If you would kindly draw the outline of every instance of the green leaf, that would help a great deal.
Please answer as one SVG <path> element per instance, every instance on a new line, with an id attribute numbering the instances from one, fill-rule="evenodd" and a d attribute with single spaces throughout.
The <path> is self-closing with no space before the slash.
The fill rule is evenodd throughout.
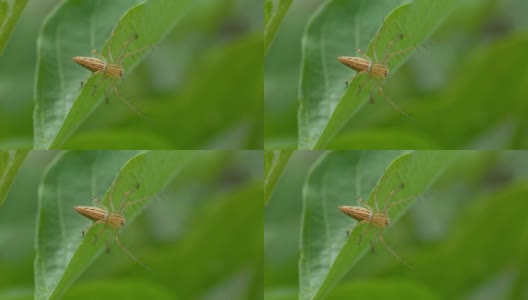
<path id="1" fill-rule="evenodd" d="M 22 150 L 2 150 L 0 153 L 0 206 L 2 205 L 5 199 L 13 181 L 15 179 L 17 172 L 24 160 L 28 153 L 28 151 Z"/>
<path id="2" fill-rule="evenodd" d="M 104 150 L 135 149 L 142 149 L 146 148 L 151 150 L 158 149 L 171 149 L 178 148 L 162 137 L 156 136 L 154 133 L 140 129 L 108 129 L 106 130 L 97 130 L 79 133 L 68 140 L 63 147 L 65 149 L 85 149 L 87 145 L 104 145 Z"/>
<path id="3" fill-rule="evenodd" d="M 33 300 L 34 298 L 34 294 L 32 289 L 27 288 L 23 288 L 17 287 L 19 288 L 4 289 L 0 290 L 0 299 L 5 300 Z"/>
<path id="4" fill-rule="evenodd" d="M 373 42 L 368 43 L 374 36 L 380 22 L 401 1 L 386 1 L 382 3 L 357 1 L 331 0 L 314 15 L 306 29 L 302 45 L 303 53 L 301 77 L 299 119 L 299 149 L 321 149 L 326 147 L 331 140 L 361 108 L 366 102 L 371 89 L 377 88 L 372 80 L 358 92 L 358 87 L 368 74 L 360 76 L 351 81 L 345 93 L 344 82 L 350 79 L 354 73 L 336 60 L 337 56 L 353 56 L 356 48 L 366 49 L 369 56 L 374 57 Z M 396 40 L 402 33 L 404 38 L 396 41 L 390 52 L 422 44 L 435 30 L 452 9 L 457 1 L 416 0 L 410 4 L 401 5 L 392 11 L 384 20 L 378 35 L 376 52 L 380 58 L 390 42 Z M 394 74 L 397 69 L 414 51 L 409 51 L 391 59 L 388 63 L 390 74 Z M 386 102 L 383 98 L 379 102 Z"/>
<path id="5" fill-rule="evenodd" d="M 284 288 L 279 288 L 275 289 L 266 289 L 264 295 L 264 299 L 267 300 L 295 300 L 299 299 L 298 294 L 296 290 L 291 288 L 290 289 Z"/>
<path id="6" fill-rule="evenodd" d="M 171 246 L 162 248 L 150 253 L 148 264 L 160 274 L 168 274 L 157 281 L 172 287 L 177 285 L 178 295 L 181 299 L 200 299 L 204 297 L 204 292 L 223 284 L 225 280 L 243 272 L 245 281 L 257 262 L 263 260 L 263 215 L 262 210 L 263 184 L 262 180 L 257 180 L 242 187 L 219 196 L 210 197 L 199 210 L 190 217 L 186 232 L 180 241 Z M 224 295 L 224 299 L 233 299 Z M 175 271 L 175 265 L 180 272 Z"/>
<path id="7" fill-rule="evenodd" d="M 63 3 L 44 23 L 38 42 L 38 52 L 34 118 L 35 149 L 51 149 L 60 148 L 94 110 L 100 103 L 110 82 L 99 83 L 102 78 L 101 74 L 90 76 L 79 95 L 80 82 L 86 79 L 91 73 L 71 61 L 73 56 L 92 56 L 89 51 L 94 48 L 102 51 L 103 57 L 108 57 L 109 47 L 113 58 L 118 57 L 125 42 L 137 33 L 138 39 L 132 43 L 127 52 L 158 44 L 170 31 L 187 11 L 192 1 L 153 0 L 147 3 L 134 6 L 138 0 L 112 1 L 74 1 L 70 0 Z M 122 61 L 126 76 L 133 68 L 149 50 L 144 50 Z M 115 26 L 112 43 L 108 39 Z M 120 98 L 115 99 L 126 106 Z"/>
<path id="8" fill-rule="evenodd" d="M 5 0 L 0 0 L 0 55 L 2 54 L 5 47 L 24 8 L 26 6 L 27 0 L 17 0 L 13 1 Z"/>
<path id="9" fill-rule="evenodd" d="M 345 150 L 361 148 L 363 150 L 372 149 L 372 150 L 395 149 L 412 149 L 416 150 L 421 149 L 437 149 L 441 148 L 424 136 L 419 135 L 415 132 L 410 130 L 394 129 L 372 129 L 370 130 L 362 130 L 342 132 L 330 142 L 328 148 L 336 150 Z"/>
<path id="10" fill-rule="evenodd" d="M 212 145 L 216 148 L 263 149 L 262 131 L 263 123 L 263 84 L 262 33 L 251 34 L 225 46 L 213 48 L 207 51 L 204 56 L 198 59 L 189 75 L 179 96 L 178 104 L 169 108 L 159 106 L 154 113 L 159 117 L 159 124 L 167 138 L 171 140 L 177 149 L 190 149 L 209 147 L 215 137 L 246 124 L 253 127 L 247 143 L 241 144 L 240 132 L 236 134 L 237 140 L 225 145 Z M 229 80 L 219 80 L 218 74 L 224 74 L 229 69 Z"/>
<path id="11" fill-rule="evenodd" d="M 443 148 L 449 149 L 464 148 L 469 148 L 502 149 L 526 149 L 528 145 L 527 134 L 528 122 L 526 118 L 528 111 L 527 97 L 528 93 L 528 69 L 519 67 L 519 61 L 523 60 L 528 49 L 528 36 L 524 33 L 506 38 L 488 47 L 476 49 L 467 60 L 460 65 L 457 74 L 450 82 L 446 90 L 439 95 L 417 101 L 430 104 L 416 108 L 418 124 L 404 126 L 412 129 L 421 135 L 428 136 Z M 506 122 L 513 130 L 503 131 Z M 495 76 L 481 76 L 486 73 L 491 73 Z M 449 122 L 445 122 L 445 117 L 449 115 Z"/>
<path id="12" fill-rule="evenodd" d="M 369 248 L 369 240 L 375 241 L 376 229 L 363 234 L 369 224 L 364 224 L 354 230 L 346 239 L 346 233 L 354 224 L 353 220 L 337 210 L 340 205 L 355 205 L 353 198 L 367 199 L 370 206 L 375 208 L 374 197 L 377 197 L 379 207 L 383 207 L 388 196 L 392 192 L 395 201 L 411 197 L 411 199 L 391 208 L 388 213 L 392 224 L 404 213 L 418 195 L 426 193 L 429 187 L 458 153 L 454 151 L 422 151 L 405 154 L 392 161 L 399 152 L 387 151 L 352 152 L 333 152 L 321 159 L 312 170 L 304 188 L 303 198 L 304 204 L 300 268 L 300 299 L 323 299 L 339 281 Z M 358 244 L 358 239 L 361 234 L 363 242 Z"/>
<path id="13" fill-rule="evenodd" d="M 152 282 L 138 280 L 122 279 L 113 279 L 111 280 L 107 280 L 91 281 L 75 286 L 66 293 L 63 299 L 87 300 L 94 299 L 144 299 L 165 300 L 175 299 L 175 295 L 172 295 L 167 289 Z"/>
<path id="14" fill-rule="evenodd" d="M 372 299 L 413 299 L 432 300 L 443 299 L 435 294 L 428 288 L 415 282 L 395 279 L 378 280 L 374 279 L 372 280 L 358 280 L 341 285 L 331 292 L 327 299 L 345 299 L 352 298 L 365 300 Z"/>
<path id="15" fill-rule="evenodd" d="M 89 152 L 67 152 L 55 161 L 44 176 L 39 189 L 39 201 L 35 267 L 35 283 L 36 299 L 58 299 L 74 281 L 104 249 L 107 238 L 113 240 L 113 232 L 107 232 L 99 236 L 96 244 L 93 237 L 102 229 L 99 225 L 88 231 L 81 241 L 81 231 L 91 224 L 89 220 L 83 218 L 73 210 L 74 206 L 81 205 L 90 206 L 92 198 L 104 195 L 103 202 L 106 207 L 110 207 L 109 197 L 121 201 L 125 193 L 137 184 L 141 187 L 130 195 L 131 199 L 138 199 L 149 196 L 146 200 L 129 207 L 124 214 L 128 225 L 142 209 L 180 170 L 193 152 L 177 151 L 157 151 L 144 153 L 134 156 L 138 152 L 128 151 L 110 151 L 98 152 Z M 112 243 L 116 251 L 126 255 L 119 247 Z"/>
<path id="16" fill-rule="evenodd" d="M 421 253 L 417 253 L 413 259 L 416 270 L 403 270 L 398 273 L 399 278 L 415 280 L 435 290 L 445 299 L 451 299 L 462 298 L 482 288 L 482 283 L 491 279 L 504 278 L 506 268 L 514 275 L 509 284 L 522 272 L 526 272 L 523 268 L 526 264 L 521 263 L 527 251 L 522 246 L 526 244 L 525 240 L 528 235 L 528 220 L 526 216 L 528 205 L 526 198 L 528 191 L 528 182 L 524 180 L 500 189 L 491 195 L 479 196 L 475 199 L 457 199 L 458 201 L 472 204 L 468 209 L 457 211 L 456 217 L 449 226 L 450 230 L 434 247 L 425 249 Z M 509 298 L 500 292 L 507 286 L 502 288 L 487 290 L 487 294 L 494 290 L 500 293 L 492 298 Z M 499 218 L 506 221 L 496 221 Z M 522 286 L 526 286 L 524 279 Z"/>
<path id="17" fill-rule="evenodd" d="M 264 4 L 264 55 L 268 52 L 276 33 L 293 0 L 266 0 Z"/>
<path id="18" fill-rule="evenodd" d="M 264 203 L 267 204 L 271 196 L 275 186 L 283 170 L 286 166 L 293 151 L 289 150 L 281 150 L 273 151 L 267 150 L 269 151 L 265 151 L 264 162 L 265 169 L 264 192 Z"/>

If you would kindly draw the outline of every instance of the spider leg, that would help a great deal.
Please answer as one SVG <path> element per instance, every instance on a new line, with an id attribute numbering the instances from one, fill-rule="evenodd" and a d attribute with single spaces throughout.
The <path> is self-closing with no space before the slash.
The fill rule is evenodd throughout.
<path id="1" fill-rule="evenodd" d="M 394 108 L 406 117 L 410 119 L 410 120 L 414 120 L 414 119 L 404 112 L 389 98 L 385 95 L 382 89 L 381 80 L 378 80 L 378 89 L 380 93 Z"/>
<path id="2" fill-rule="evenodd" d="M 121 214 L 128 205 L 125 206 L 127 199 L 130 194 L 134 192 L 138 189 L 139 189 L 139 183 L 136 183 L 132 188 L 125 192 L 124 197 L 123 195 L 123 200 L 119 209 L 119 213 Z"/>
<path id="3" fill-rule="evenodd" d="M 115 233 L 115 241 L 118 245 L 119 246 L 129 255 L 129 257 L 137 263 L 144 267 L 145 269 L 149 270 L 146 265 L 145 265 L 141 262 L 130 252 L 122 245 L 119 239 L 118 234 L 118 230 L 116 230 Z"/>
<path id="4" fill-rule="evenodd" d="M 357 77 L 361 75 L 361 74 L 368 73 L 367 69 L 362 71 L 358 72 L 350 79 L 351 80 L 345 81 L 345 90 L 348 89 L 349 83 L 355 79 Z"/>
<path id="5" fill-rule="evenodd" d="M 404 53 L 415 49 L 419 47 L 419 46 L 414 45 L 395 52 L 390 53 L 385 56 L 383 61 L 382 64 L 386 64 L 389 59 L 397 55 L 403 54 Z"/>
<path id="6" fill-rule="evenodd" d="M 384 53 L 383 56 L 382 64 L 384 64 L 385 65 L 388 59 L 387 58 L 387 57 L 390 52 L 391 48 L 395 45 L 397 41 L 403 39 L 403 34 L 399 34 L 397 38 L 395 39 L 394 39 L 388 43 L 387 48 L 386 48 Z"/>
<path id="7" fill-rule="evenodd" d="M 364 58 L 371 62 L 373 61 L 365 52 L 360 49 L 357 49 L 357 53 Z M 377 57 L 376 60 L 377 62 Z"/>
<path id="8" fill-rule="evenodd" d="M 124 53 L 120 58 L 119 63 L 120 63 L 126 58 L 132 55 L 134 55 L 138 53 L 147 49 L 153 48 L 155 46 L 146 46 L 134 50 L 127 53 Z"/>
<path id="9" fill-rule="evenodd" d="M 93 97 L 96 93 L 97 88 L 103 83 L 106 78 L 104 75 L 100 78 L 100 80 L 95 83 L 92 90 L 92 95 Z"/>
<path id="10" fill-rule="evenodd" d="M 81 239 L 84 238 L 85 235 L 90 229 L 98 224 L 104 223 L 104 220 L 99 220 L 92 222 L 88 227 L 81 231 L 83 232 L 81 232 L 82 236 Z"/>
<path id="11" fill-rule="evenodd" d="M 374 226 L 370 226 L 366 228 L 362 233 L 358 235 L 358 245 L 361 245 L 361 243 L 363 239 L 367 234 L 373 227 Z"/>
<path id="12" fill-rule="evenodd" d="M 109 227 L 105 226 L 94 236 L 93 244 L 95 245 L 97 242 L 99 238 L 108 228 Z M 105 221 L 101 220 L 99 221 L 103 221 L 103 222 Z"/>
<path id="13" fill-rule="evenodd" d="M 410 264 L 395 253 L 385 242 L 383 238 L 382 231 L 383 230 L 379 230 L 379 238 L 381 243 L 392 255 L 403 263 L 411 269 L 415 269 Z"/>
<path id="14" fill-rule="evenodd" d="M 125 51 L 133 41 L 137 40 L 139 36 L 137 33 L 135 33 L 124 43 L 122 48 L 119 54 L 118 59 L 118 64 L 122 64 L 121 63 L 125 57 L 124 58 L 125 52 Z"/>
<path id="15" fill-rule="evenodd" d="M 144 119 L 148 119 L 147 118 L 133 107 L 119 92 L 117 88 L 117 80 L 115 80 L 114 83 L 114 88 L 113 86 L 114 92 L 129 108 L 130 109 Z"/>
<path id="16" fill-rule="evenodd" d="M 375 61 L 376 62 L 378 62 L 379 61 L 377 56 L 377 52 L 376 47 L 377 49 L 377 42 L 379 34 L 379 30 L 378 30 L 375 35 L 372 43 L 373 50 Z"/>
<path id="17" fill-rule="evenodd" d="M 358 227 L 363 224 L 368 223 L 368 220 L 363 220 L 358 222 L 352 227 L 352 229 L 348 231 L 347 232 L 347 238 L 351 232 L 352 233 L 357 227 Z"/>
<path id="18" fill-rule="evenodd" d="M 361 91 L 365 85 L 369 82 L 371 78 L 370 76 L 366 76 L 366 77 L 358 86 L 357 93 L 358 95 L 362 92 Z"/>
<path id="19" fill-rule="evenodd" d="M 388 208 L 390 203 L 391 203 L 390 201 L 394 194 L 398 192 L 402 188 L 400 184 L 399 186 L 390 192 L 387 198 L 384 210 L 383 209 L 383 213 L 387 214 L 386 213 Z"/>

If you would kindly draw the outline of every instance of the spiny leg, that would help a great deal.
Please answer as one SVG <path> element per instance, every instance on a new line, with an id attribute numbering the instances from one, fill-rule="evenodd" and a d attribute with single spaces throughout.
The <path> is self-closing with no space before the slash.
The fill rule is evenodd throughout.
<path id="1" fill-rule="evenodd" d="M 358 235 L 358 245 L 361 245 L 361 243 L 363 239 L 374 226 L 370 225 L 372 226 L 368 226 L 363 232 Z"/>
<path id="2" fill-rule="evenodd" d="M 109 200 L 112 213 L 113 212 L 115 212 L 115 208 L 113 204 L 113 193 L 112 191 L 109 195 Z"/>
<path id="3" fill-rule="evenodd" d="M 103 73 L 103 76 L 101 76 L 100 80 L 95 83 L 92 90 L 92 96 L 94 96 L 98 87 L 106 80 L 106 78 Z"/>
<path id="4" fill-rule="evenodd" d="M 99 238 L 108 228 L 108 226 L 104 226 L 94 237 L 93 244 L 95 245 L 99 239 Z"/>
<path id="5" fill-rule="evenodd" d="M 386 215 L 387 209 L 388 208 L 391 201 L 391 200 L 395 193 L 402 189 L 402 185 L 400 184 L 399 186 L 390 192 L 387 198 L 385 203 L 385 207 L 383 211 L 383 213 L 385 213 Z"/>
<path id="6" fill-rule="evenodd" d="M 358 198 L 358 202 L 364 207 L 368 209 L 369 211 L 373 211 L 372 207 L 369 206 L 367 202 L 368 201 L 363 200 L 362 198 Z"/>
<path id="7" fill-rule="evenodd" d="M 96 206 L 101 208 L 105 210 L 106 211 L 108 211 L 108 209 L 99 199 L 95 198 L 94 197 L 93 202 L 95 205 Z"/>
<path id="8" fill-rule="evenodd" d="M 380 186 L 379 182 L 378 182 L 375 187 L 373 195 L 373 199 L 375 207 L 375 211 L 378 212 L 380 210 L 379 207 L 377 199 L 377 195 L 379 190 L 379 186 Z"/>
<path id="9" fill-rule="evenodd" d="M 378 89 L 380 93 L 394 108 L 406 117 L 412 120 L 414 120 L 414 119 L 404 112 L 389 98 L 385 95 L 382 89 L 382 84 L 381 80 L 378 80 Z"/>
<path id="10" fill-rule="evenodd" d="M 90 229 L 98 224 L 104 223 L 104 220 L 99 220 L 92 222 L 88 227 L 81 231 L 83 232 L 81 232 L 82 236 L 81 239 L 84 238 L 85 235 Z"/>
<path id="11" fill-rule="evenodd" d="M 118 230 L 116 230 L 115 233 L 115 240 L 118 246 L 119 246 L 128 254 L 130 258 L 139 264 L 144 267 L 148 270 L 147 266 L 145 265 L 141 262 L 125 248 L 121 243 L 118 236 Z"/>
<path id="12" fill-rule="evenodd" d="M 114 212 L 116 211 L 114 206 L 113 203 L 113 197 L 112 199 L 115 189 L 115 182 L 114 182 L 111 187 L 111 189 L 109 195 L 110 202 L 111 204 L 112 212 Z M 139 184 L 137 183 L 135 183 L 133 188 L 129 190 L 124 194 L 122 203 L 126 202 L 128 195 L 139 188 Z M 122 212 L 122 205 L 121 205 L 119 210 L 118 213 L 121 214 Z"/>
<path id="13" fill-rule="evenodd" d="M 387 60 L 387 56 L 390 52 L 390 51 L 394 45 L 395 45 L 397 41 L 403 39 L 403 34 L 400 33 L 398 37 L 399 38 L 394 39 L 391 41 L 389 43 L 383 55 L 383 57 L 382 64 L 386 64 Z"/>
<path id="14" fill-rule="evenodd" d="M 109 200 L 112 211 L 113 212 L 115 212 L 115 208 L 113 202 L 113 195 L 115 190 L 115 186 L 116 184 L 115 179 L 110 188 L 109 195 Z"/>
<path id="15" fill-rule="evenodd" d="M 113 36 L 115 32 L 116 28 L 115 26 L 114 28 L 110 34 L 108 44 L 107 42 L 107 46 L 108 54 L 110 59 L 110 63 L 111 62 L 115 61 L 113 60 L 111 46 L 113 42 Z"/>
<path id="16" fill-rule="evenodd" d="M 147 199 L 152 197 L 152 195 L 148 195 L 150 196 L 147 196 L 137 199 L 133 201 L 130 201 L 123 206 L 122 211 L 124 211 L 127 207 L 137 204 L 135 203 L 139 203 Z"/>
<path id="17" fill-rule="evenodd" d="M 104 61 L 106 61 L 106 58 L 102 56 L 102 54 L 95 49 L 92 49 L 92 53 L 98 58 Z"/>
<path id="18" fill-rule="evenodd" d="M 121 215 L 123 211 L 129 195 L 139 189 L 139 183 L 136 183 L 132 188 L 125 192 L 124 196 L 123 194 L 123 199 L 120 206 L 119 212 Z"/>
<path id="19" fill-rule="evenodd" d="M 377 42 L 379 34 L 380 31 L 378 30 L 375 35 L 373 40 L 372 45 L 375 61 L 376 62 L 378 62 L 379 61 L 377 55 Z"/>
<path id="20" fill-rule="evenodd" d="M 388 60 L 394 56 L 399 55 L 404 53 L 415 49 L 419 47 L 419 46 L 414 45 L 395 52 L 393 52 L 387 55 L 386 56 L 383 61 L 383 64 L 386 64 Z"/>
<path id="21" fill-rule="evenodd" d="M 114 88 L 114 93 L 126 104 L 129 108 L 130 109 L 144 119 L 148 119 L 147 118 L 133 107 L 119 92 L 117 88 L 117 80 L 118 79 L 114 80 L 114 85 L 113 90 Z"/>
<path id="22" fill-rule="evenodd" d="M 395 257 L 407 266 L 412 269 L 414 269 L 410 264 L 395 253 L 385 242 L 383 238 L 382 231 L 383 230 L 379 230 L 379 238 L 382 245 Z"/>
<path id="23" fill-rule="evenodd" d="M 126 58 L 132 55 L 134 55 L 138 53 L 147 49 L 149 49 L 155 47 L 150 45 L 148 46 L 142 47 L 129 52 L 124 54 L 121 59 L 120 62 L 121 62 Z"/>
<path id="24" fill-rule="evenodd" d="M 421 194 L 414 194 L 414 195 L 407 197 L 404 198 L 397 201 L 395 201 L 389 205 L 388 204 L 387 210 L 393 207 L 402 204 L 400 203 L 404 203 L 412 199 L 417 197 L 417 196 Z"/>
<path id="25" fill-rule="evenodd" d="M 137 33 L 134 33 L 123 45 L 119 54 L 117 62 L 120 65 L 123 60 L 123 56 L 125 53 L 125 51 L 133 41 L 137 40 L 139 36 Z"/>
<path id="26" fill-rule="evenodd" d="M 365 53 L 365 52 L 360 49 L 357 49 L 357 53 L 361 56 L 366 59 L 370 62 L 374 61 Z"/>
<path id="27" fill-rule="evenodd" d="M 363 220 L 358 222 L 352 227 L 353 228 L 345 233 L 347 233 L 347 237 L 358 227 L 363 224 L 368 223 L 368 220 Z"/>
<path id="28" fill-rule="evenodd" d="M 363 81 L 364 82 L 362 82 L 358 85 L 357 94 L 358 95 L 359 95 L 364 86 L 370 81 L 371 78 L 368 74 Z"/>
<path id="29" fill-rule="evenodd" d="M 350 80 L 346 81 L 345 82 L 345 91 L 348 87 L 350 82 L 354 80 L 354 79 L 362 74 L 367 73 L 369 72 L 366 70 L 363 71 L 357 72 Z"/>
<path id="30" fill-rule="evenodd" d="M 133 33 L 135 34 L 133 35 L 126 41 L 123 44 L 122 48 L 118 57 L 118 64 L 120 64 L 122 60 L 121 57 L 124 52 L 129 45 L 135 40 L 138 38 L 138 34 L 137 33 Z M 112 55 L 112 52 L 111 47 L 113 43 L 113 37 L 115 33 L 116 28 L 114 28 L 111 33 L 109 37 L 108 47 L 108 51 L 111 63 L 112 62 L 114 62 Z"/>

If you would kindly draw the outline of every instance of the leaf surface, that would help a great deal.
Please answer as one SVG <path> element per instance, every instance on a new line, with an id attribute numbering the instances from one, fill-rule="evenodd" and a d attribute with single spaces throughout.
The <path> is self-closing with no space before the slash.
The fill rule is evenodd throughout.
<path id="1" fill-rule="evenodd" d="M 139 154 L 133 151 L 91 151 L 89 152 L 67 152 L 55 161 L 44 176 L 39 189 L 39 200 L 35 266 L 35 299 L 58 299 L 75 280 L 105 248 L 105 240 L 110 239 L 113 250 L 127 256 L 113 241 L 113 230 L 107 230 L 94 241 L 95 235 L 99 233 L 103 225 L 94 226 L 81 240 L 81 232 L 92 223 L 75 212 L 73 207 L 78 205 L 93 206 L 91 199 L 98 197 L 106 207 L 110 208 L 110 196 L 116 209 L 129 191 L 128 201 L 145 199 L 123 211 L 125 219 L 128 225 L 141 211 L 148 202 L 165 187 L 182 168 L 193 152 L 177 151 L 156 151 Z M 140 187 L 131 193 L 137 183 Z"/>

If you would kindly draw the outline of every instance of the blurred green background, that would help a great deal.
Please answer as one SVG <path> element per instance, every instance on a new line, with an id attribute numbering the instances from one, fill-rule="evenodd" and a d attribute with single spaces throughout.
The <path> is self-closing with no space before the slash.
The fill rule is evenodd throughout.
<path id="1" fill-rule="evenodd" d="M 186 164 L 167 189 L 153 199 L 142 213 L 120 233 L 120 241 L 151 270 L 149 272 L 137 264 L 112 242 L 110 254 L 101 254 L 67 292 L 64 299 L 173 299 L 262 299 L 262 223 L 261 196 L 255 199 L 254 195 L 262 195 L 262 181 L 263 167 L 261 151 L 202 151 Z M 60 152 L 44 151 L 32 151 L 26 158 L 0 211 L 0 299 L 33 299 L 33 269 L 38 187 L 43 174 Z M 248 218 L 253 223 L 246 226 L 231 227 Z M 85 205 L 92 205 L 92 199 L 77 199 Z M 246 217 L 232 217 L 243 213 Z M 77 214 L 72 208 L 71 215 Z"/>
<path id="2" fill-rule="evenodd" d="M 155 126 L 141 118 L 126 107 L 119 98 L 111 97 L 111 105 L 100 105 L 66 144 L 65 148 L 84 149 L 262 149 L 263 123 L 262 58 L 262 8 L 249 0 L 234 0 L 218 1 L 202 0 L 197 2 L 193 10 L 187 13 L 165 40 L 152 51 L 132 73 L 120 82 L 120 90 L 124 97 L 132 101 L 137 109 L 155 122 Z M 44 20 L 61 1 L 53 0 L 29 1 L 19 20 L 0 60 L 0 148 L 7 149 L 31 148 L 33 136 L 32 119 L 38 33 Z M 225 80 L 238 75 L 242 76 L 245 81 Z M 92 49 L 78 55 L 90 56 Z M 68 63 L 75 64 L 68 58 Z"/>
<path id="3" fill-rule="evenodd" d="M 524 217 L 528 207 L 528 151 L 461 151 L 460 158 L 437 181 L 434 185 L 411 206 L 410 210 L 384 233 L 385 241 L 402 257 L 413 264 L 414 270 L 409 269 L 378 244 L 374 253 L 367 253 L 335 287 L 327 299 L 352 299 L 352 295 L 364 299 L 527 299 L 528 253 L 528 219 Z M 299 276 L 298 270 L 303 191 L 306 192 L 305 182 L 311 169 L 324 162 L 319 160 L 324 152 L 296 151 L 278 182 L 273 195 L 265 210 L 264 222 L 265 234 L 264 244 L 265 262 L 265 299 L 298 299 Z M 352 195 L 342 195 L 343 205 L 356 205 L 357 199 Z M 350 227 L 356 222 L 350 218 Z M 336 191 L 326 191 L 330 196 Z M 345 239 L 345 228 L 341 237 Z M 332 173 L 325 176 L 332 179 Z"/>
<path id="4" fill-rule="evenodd" d="M 528 128 L 525 117 L 528 110 L 528 77 L 524 53 L 528 52 L 528 20 L 522 12 L 528 11 L 528 2 L 521 0 L 468 0 L 459 2 L 451 14 L 426 42 L 423 49 L 418 51 L 384 83 L 384 91 L 401 108 L 415 117 L 414 123 L 396 112 L 383 98 L 377 96 L 375 105 L 365 105 L 330 144 L 328 149 L 401 149 L 403 144 L 411 148 L 444 149 L 525 149 L 528 145 Z M 301 62 L 301 42 L 306 24 L 322 6 L 331 1 L 307 0 L 295 1 L 290 8 L 265 59 L 265 145 L 266 149 L 297 148 L 298 126 L 297 122 L 299 77 Z M 351 19 L 350 40 L 342 42 L 351 45 L 350 52 L 341 54 L 355 56 L 353 19 Z M 393 1 L 395 7 L 405 1 Z M 367 14 L 360 18 L 370 18 Z M 355 73 L 350 69 L 350 77 Z M 347 1 L 332 1 L 336 3 Z"/>

